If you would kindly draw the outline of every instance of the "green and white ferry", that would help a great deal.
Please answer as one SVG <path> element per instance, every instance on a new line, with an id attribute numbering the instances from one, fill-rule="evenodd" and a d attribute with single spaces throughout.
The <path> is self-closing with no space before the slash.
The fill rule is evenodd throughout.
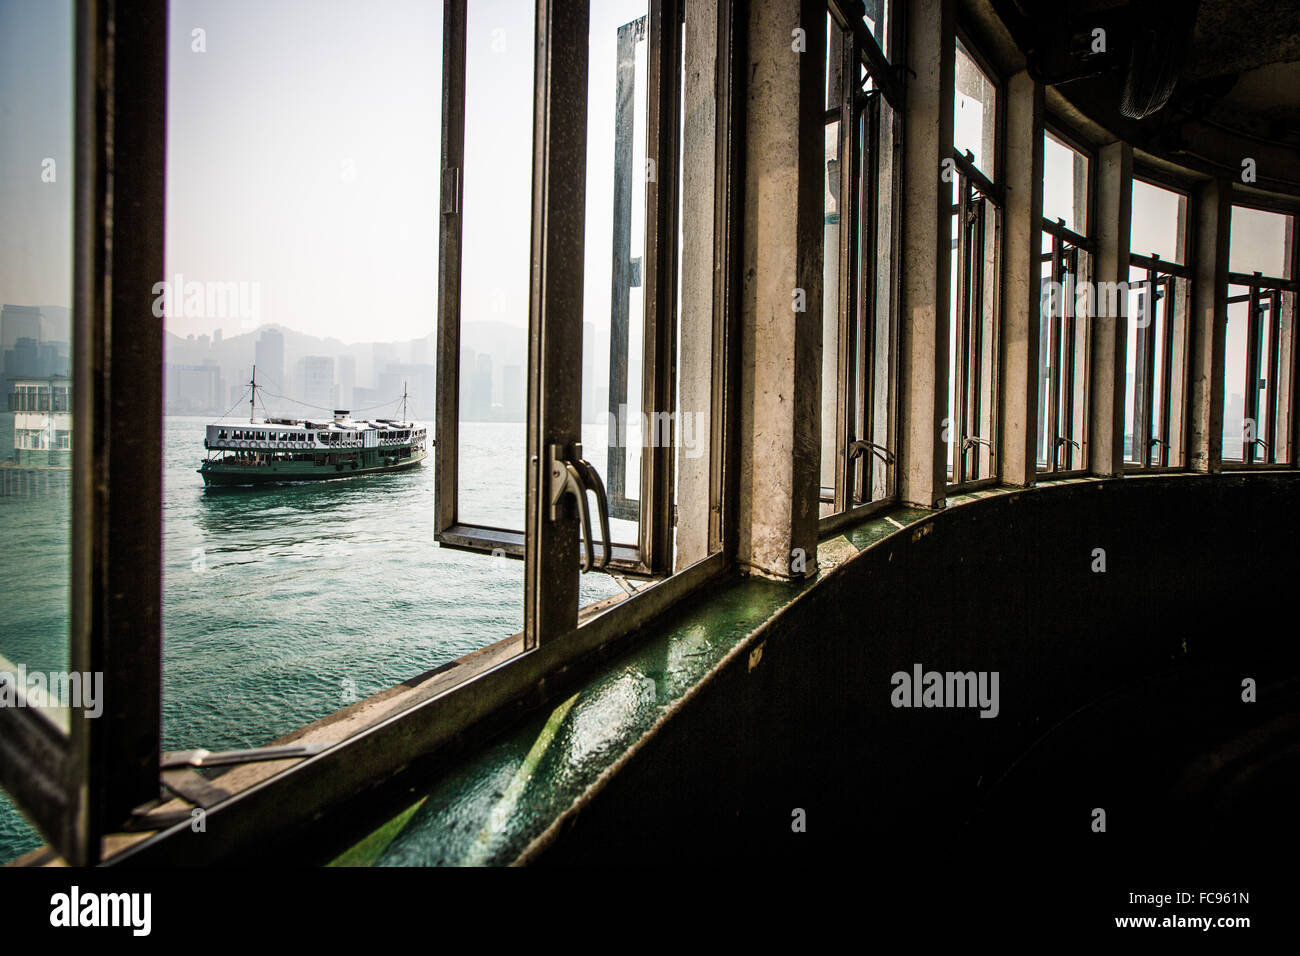
<path id="1" fill-rule="evenodd" d="M 256 384 L 254 379 L 249 422 L 208 424 L 204 444 L 208 454 L 198 470 L 208 488 L 336 479 L 409 469 L 420 465 L 427 456 L 427 429 L 411 421 L 388 419 L 352 420 L 349 410 L 335 410 L 331 421 L 268 417 L 255 421 Z"/>

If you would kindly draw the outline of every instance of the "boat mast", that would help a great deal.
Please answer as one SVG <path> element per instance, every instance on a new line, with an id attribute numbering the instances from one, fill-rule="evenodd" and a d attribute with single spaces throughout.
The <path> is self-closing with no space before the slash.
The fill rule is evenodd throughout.
<path id="1" fill-rule="evenodd" d="M 404 380 L 404 390 L 402 400 L 402 416 L 401 420 L 406 423 L 407 419 L 407 382 Z"/>
<path id="2" fill-rule="evenodd" d="M 250 424 L 254 423 L 256 389 L 255 372 L 255 364 L 252 371 L 252 378 L 250 382 L 251 393 L 250 394 Z"/>

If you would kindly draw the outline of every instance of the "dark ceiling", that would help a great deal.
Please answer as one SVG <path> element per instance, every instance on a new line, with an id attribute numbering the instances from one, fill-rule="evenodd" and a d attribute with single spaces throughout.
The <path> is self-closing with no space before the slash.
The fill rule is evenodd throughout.
<path id="1" fill-rule="evenodd" d="M 992 4 L 1026 55 L 1030 70 L 1096 123 L 1145 150 L 1209 172 L 1239 174 L 1243 158 L 1255 159 L 1259 184 L 1300 188 L 1300 2 L 1294 0 L 996 0 Z M 1104 30 L 1105 52 L 1096 50 L 1097 29 Z"/>

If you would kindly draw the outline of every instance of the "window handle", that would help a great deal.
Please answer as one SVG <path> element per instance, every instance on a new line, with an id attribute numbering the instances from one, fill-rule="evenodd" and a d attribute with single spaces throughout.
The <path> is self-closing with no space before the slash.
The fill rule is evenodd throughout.
<path id="1" fill-rule="evenodd" d="M 848 447 L 849 459 L 853 460 L 868 452 L 873 454 L 887 464 L 894 464 L 894 456 L 887 447 L 867 440 L 857 440 L 850 443 Z"/>
<path id="2" fill-rule="evenodd" d="M 588 491 L 596 494 L 597 510 L 602 536 L 602 549 L 600 561 L 595 566 L 603 571 L 608 565 L 612 550 L 609 522 L 609 510 L 606 489 L 596 469 L 585 458 L 579 457 L 575 465 L 584 484 L 584 500 Z M 588 527 L 588 570 L 591 565 L 590 555 L 591 551 L 590 531 Z M 577 452 L 581 457 L 581 448 Z"/>
<path id="3" fill-rule="evenodd" d="M 1056 445 L 1058 448 L 1062 445 L 1067 444 L 1071 445 L 1075 448 L 1081 450 L 1081 446 L 1079 442 L 1059 435 L 1056 440 Z"/>
<path id="4" fill-rule="evenodd" d="M 964 452 L 974 445 L 983 445 L 988 447 L 992 453 L 992 444 L 991 440 L 976 436 L 965 437 L 962 446 Z"/>
<path id="5" fill-rule="evenodd" d="M 1170 443 L 1160 438 L 1153 437 L 1148 440 L 1148 445 L 1159 445 L 1168 448 Z"/>
<path id="6" fill-rule="evenodd" d="M 584 573 L 595 568 L 604 569 L 608 564 L 611 553 L 608 502 L 604 485 L 594 467 L 582 457 L 581 443 L 574 443 L 571 457 L 558 445 L 551 445 L 549 467 L 551 486 L 550 520 L 558 520 L 560 503 L 566 494 L 572 494 L 577 502 L 584 544 L 580 557 L 581 569 Z M 594 548 L 588 492 L 596 495 L 603 546 L 600 564 L 596 562 Z"/>

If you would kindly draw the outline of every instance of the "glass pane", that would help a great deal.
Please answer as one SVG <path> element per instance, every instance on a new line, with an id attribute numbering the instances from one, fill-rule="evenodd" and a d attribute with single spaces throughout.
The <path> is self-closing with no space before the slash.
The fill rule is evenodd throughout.
<path id="1" fill-rule="evenodd" d="M 0 555 L 0 670 L 37 700 L 35 677 L 46 687 L 52 675 L 65 673 L 69 665 L 70 485 L 73 419 L 71 401 L 74 138 L 74 22 L 72 2 L 0 4 L 0 253 L 0 325 L 6 404 L 0 415 L 0 526 L 5 536 Z M 0 792 L 0 864 L 44 843 L 13 805 Z M 50 702 L 74 707 L 89 701 L 62 697 Z M 67 712 L 56 712 L 56 718 L 66 725 Z"/>
<path id="2" fill-rule="evenodd" d="M 1169 285 L 1161 283 L 1154 287 L 1154 300 L 1148 339 L 1153 353 L 1152 361 L 1151 409 L 1149 417 L 1148 439 L 1163 439 L 1163 405 L 1168 383 L 1167 356 L 1165 352 L 1166 325 L 1169 321 L 1172 304 L 1169 300 Z M 1159 448 L 1152 446 L 1152 464 L 1157 463 Z"/>
<path id="3" fill-rule="evenodd" d="M 956 450 L 962 439 L 962 427 L 957 417 L 958 399 L 960 384 L 958 379 L 959 361 L 958 352 L 960 316 L 960 305 L 958 284 L 959 272 L 958 252 L 959 246 L 959 216 L 955 211 L 951 219 L 950 287 L 949 346 L 949 374 L 948 409 L 944 432 L 947 436 L 947 477 L 950 482 L 958 480 L 955 475 Z M 956 184 L 960 177 L 954 176 L 954 189 L 959 188 Z"/>
<path id="4" fill-rule="evenodd" d="M 216 4 L 177 0 L 170 5 L 166 270 L 186 292 L 166 310 L 164 477 L 164 749 L 253 747 L 522 629 L 523 563 L 439 548 L 431 526 L 435 469 L 424 459 L 433 404 L 440 177 L 443 7 L 382 0 L 360 8 L 314 5 L 305 43 L 301 4 Z M 521 361 L 527 309 L 533 10 L 528 2 L 470 4 L 465 189 L 465 347 L 473 351 L 460 471 L 467 481 L 523 474 L 523 447 L 506 439 L 522 422 L 479 420 L 522 404 L 520 386 L 504 388 L 498 372 Z M 522 504 L 492 487 L 464 495 L 464 517 L 522 524 Z M 213 459 L 261 484 L 205 487 Z M 204 305 L 219 282 L 234 286 L 226 308 L 189 308 L 191 282 Z M 206 30 L 207 53 L 193 51 L 192 29 Z M 257 401 L 250 407 L 253 365 L 257 364 Z"/>
<path id="5" fill-rule="evenodd" d="M 954 111 L 954 147 L 958 153 L 964 154 L 968 151 L 974 155 L 974 165 L 991 180 L 995 180 L 996 88 L 958 41 L 956 48 L 956 65 Z"/>
<path id="6" fill-rule="evenodd" d="M 865 269 L 871 270 L 874 292 L 874 310 L 869 321 L 863 321 L 864 337 L 863 358 L 870 363 L 869 373 L 872 386 L 868 406 L 869 432 L 865 437 L 893 454 L 897 452 L 892 427 L 895 397 L 893 356 L 895 348 L 893 325 L 893 239 L 895 195 L 894 154 L 893 150 L 895 114 L 883 97 L 879 102 L 878 150 L 875 157 L 865 156 L 861 194 L 866 202 L 871 193 L 866 184 L 869 180 L 868 163 L 874 163 L 877 178 L 876 193 L 872 200 L 876 213 L 876 232 L 874 244 L 863 239 L 862 252 Z M 882 461 L 878 454 L 870 458 L 869 480 L 864 485 L 870 500 L 879 500 L 894 494 L 895 468 Z M 872 305 L 864 300 L 861 306 L 865 309 Z M 864 215 L 863 230 L 869 228 Z"/>
<path id="7" fill-rule="evenodd" d="M 1228 304 L 1227 313 L 1224 364 L 1224 400 L 1222 456 L 1223 460 L 1244 461 L 1244 435 L 1247 431 L 1244 390 L 1247 373 L 1247 343 L 1249 302 L 1236 302 Z M 1230 287 L 1230 295 L 1234 294 Z"/>
<path id="8" fill-rule="evenodd" d="M 1135 254 L 1146 256 L 1157 255 L 1161 260 L 1183 264 L 1186 260 L 1186 197 L 1181 194 L 1135 179 L 1132 184 L 1131 238 L 1130 249 Z"/>
<path id="9" fill-rule="evenodd" d="M 534 13 L 532 0 L 495 0 L 467 4 L 465 129 L 463 162 L 460 395 L 458 458 L 458 515 L 460 522 L 521 531 L 524 525 L 526 434 L 526 412 L 532 179 Z"/>
<path id="10" fill-rule="evenodd" d="M 1044 133 L 1044 218 L 1053 222 L 1063 220 L 1066 227 L 1080 234 L 1087 234 L 1087 221 L 1088 159 L 1050 134 Z"/>
<path id="11" fill-rule="evenodd" d="M 892 56 L 888 35 L 890 27 L 891 6 L 894 0 L 865 0 L 865 22 L 869 30 L 887 57 Z"/>
<path id="12" fill-rule="evenodd" d="M 1288 258 L 1294 227 L 1293 216 L 1233 205 L 1231 215 L 1229 261 L 1229 271 L 1241 273 L 1259 272 L 1268 277 L 1290 278 L 1290 262 Z"/>
<path id="13" fill-rule="evenodd" d="M 1137 268 L 1130 268 L 1126 310 L 1126 347 L 1124 461 L 1133 463 L 1140 462 L 1142 452 L 1140 436 L 1135 436 L 1137 409 L 1142 400 L 1139 390 L 1140 383 L 1138 371 L 1139 341 L 1145 326 L 1149 321 L 1149 297 L 1145 280 L 1147 271 Z"/>
<path id="14" fill-rule="evenodd" d="M 1040 267 L 1038 388 L 1037 461 L 1039 468 L 1046 468 L 1050 463 L 1055 437 L 1051 432 L 1051 409 L 1057 398 L 1052 390 L 1052 373 L 1058 359 L 1053 350 L 1053 314 L 1056 293 L 1049 284 L 1052 280 L 1052 265 L 1050 260 L 1041 262 Z M 1051 249 L 1051 237 L 1042 233 L 1042 244 L 1049 253 Z"/>
<path id="15" fill-rule="evenodd" d="M 643 408 L 643 345 L 645 330 L 644 260 L 646 248 L 648 54 L 646 0 L 623 0 L 594 7 L 591 12 L 588 105 L 582 400 L 584 453 L 599 473 L 608 491 L 613 541 L 633 547 L 638 543 L 643 443 L 671 443 L 674 424 L 662 410 Z"/>
<path id="16" fill-rule="evenodd" d="M 841 124 L 837 120 L 825 126 L 823 309 L 820 481 L 823 497 L 834 494 L 836 479 L 836 462 L 839 446 L 837 431 L 837 415 L 839 402 L 840 298 L 840 128 Z"/>

